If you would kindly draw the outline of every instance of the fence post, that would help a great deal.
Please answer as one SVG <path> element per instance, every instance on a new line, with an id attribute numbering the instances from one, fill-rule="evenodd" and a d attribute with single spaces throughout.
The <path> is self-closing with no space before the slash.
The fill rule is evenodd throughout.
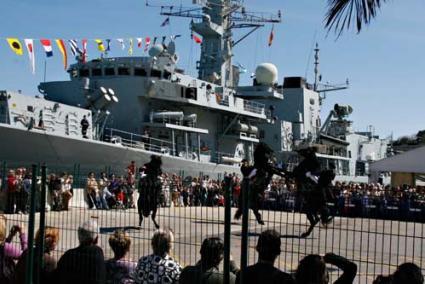
<path id="1" fill-rule="evenodd" d="M 226 176 L 225 179 L 225 217 L 224 240 L 224 284 L 230 284 L 230 249 L 231 245 L 230 241 L 231 241 L 230 237 L 231 231 L 231 194 L 233 182 L 232 178 L 230 176 Z"/>
<path id="2" fill-rule="evenodd" d="M 46 186 L 47 180 L 46 171 L 46 167 L 44 164 L 41 168 L 41 188 L 40 209 L 39 232 L 41 242 L 37 248 L 36 263 L 36 274 L 35 283 L 40 283 L 40 272 L 44 267 L 44 252 L 45 242 L 44 244 L 45 236 L 44 238 L 45 232 L 45 219 L 46 197 Z"/>
<path id="3" fill-rule="evenodd" d="M 7 166 L 7 162 L 5 161 L 3 161 L 2 166 L 2 182 L 1 186 L 2 190 L 5 190 L 6 185 L 6 181 L 7 173 L 6 174 Z"/>
<path id="4" fill-rule="evenodd" d="M 246 270 L 248 258 L 248 230 L 249 222 L 248 224 L 249 218 L 249 185 L 250 181 L 248 177 L 244 177 L 242 183 L 242 207 L 243 211 L 242 218 L 242 230 L 241 253 L 241 260 L 240 267 L 241 271 L 240 274 L 241 278 L 240 283 L 244 283 L 244 273 Z"/>
<path id="5" fill-rule="evenodd" d="M 28 238 L 28 256 L 27 261 L 25 283 L 28 284 L 33 284 L 33 276 L 34 254 L 34 234 L 35 212 L 35 200 L 36 194 L 37 172 L 37 167 L 34 163 L 32 166 L 32 179 L 30 199 L 30 213 L 29 217 Z"/>

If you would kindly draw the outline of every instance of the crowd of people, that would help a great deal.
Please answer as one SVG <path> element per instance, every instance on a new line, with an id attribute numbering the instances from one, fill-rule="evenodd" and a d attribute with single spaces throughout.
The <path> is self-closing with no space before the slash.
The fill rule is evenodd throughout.
<path id="1" fill-rule="evenodd" d="M 219 237 L 209 237 L 203 240 L 200 250 L 200 258 L 198 262 L 183 268 L 172 256 L 174 237 L 172 230 L 168 229 L 160 229 L 155 232 L 151 240 L 152 254 L 141 256 L 138 261 L 131 260 L 128 256 L 131 245 L 131 237 L 123 230 L 116 230 L 109 237 L 109 245 L 114 257 L 105 260 L 104 250 L 99 243 L 99 227 L 95 221 L 89 220 L 80 225 L 77 230 L 79 246 L 68 250 L 57 260 L 52 254 L 59 242 L 59 228 L 46 226 L 44 233 L 36 232 L 34 251 L 39 251 L 40 247 L 44 245 L 42 266 L 39 262 L 34 262 L 33 277 L 39 277 L 41 283 L 54 283 L 121 284 L 144 283 L 219 284 L 224 283 L 224 273 L 220 266 L 224 257 L 224 243 Z M 343 284 L 353 283 L 357 273 L 357 264 L 341 256 L 330 253 L 323 255 L 308 255 L 301 259 L 295 273 L 287 273 L 275 267 L 276 260 L 281 253 L 281 237 L 279 233 L 273 230 L 266 230 L 259 235 L 256 247 L 258 254 L 258 260 L 256 264 L 252 265 L 241 271 L 234 261 L 230 261 L 229 283 L 267 283 L 322 284 L 331 283 L 327 264 L 332 265 L 343 271 L 333 283 Z M 25 230 L 21 225 L 12 225 L 7 235 L 7 224 L 5 216 L 0 216 L 0 284 L 25 283 L 27 262 L 29 253 Z M 380 275 L 375 279 L 374 284 L 422 284 L 424 280 L 421 268 L 413 263 L 403 263 L 390 275 Z M 19 246 L 13 242 L 14 236 L 19 236 Z"/>
<path id="2" fill-rule="evenodd" d="M 333 194 L 333 201 L 328 204 L 331 209 L 333 215 L 340 216 L 391 219 L 425 222 L 425 187 L 421 186 L 413 187 L 406 186 L 400 187 L 392 187 L 379 184 L 345 183 L 335 182 L 332 190 Z M 143 174 L 143 168 L 137 169 L 135 163 L 131 162 L 126 171 L 126 175 L 120 175 L 101 173 L 97 176 L 94 172 L 90 172 L 84 182 L 87 203 L 89 208 L 107 210 L 115 208 L 120 209 L 135 208 L 136 202 L 134 193 L 140 189 L 139 182 Z M 192 177 L 184 178 L 176 174 L 163 173 L 161 177 L 162 189 L 158 202 L 160 207 L 215 206 L 224 206 L 225 187 L 224 180 L 213 179 L 208 176 Z M 5 213 L 29 213 L 29 197 L 32 181 L 32 173 L 23 167 L 8 171 L 5 182 L 1 182 L 7 193 Z M 296 182 L 280 177 L 273 180 L 265 192 L 261 205 L 262 209 L 303 212 L 303 205 L 302 198 L 297 192 Z M 63 172 L 58 174 L 50 174 L 47 179 L 47 191 L 46 208 L 53 210 L 68 210 L 70 201 L 73 196 L 74 179 L 72 175 Z M 237 208 L 241 191 L 241 177 L 234 172 L 231 193 L 231 205 Z"/>

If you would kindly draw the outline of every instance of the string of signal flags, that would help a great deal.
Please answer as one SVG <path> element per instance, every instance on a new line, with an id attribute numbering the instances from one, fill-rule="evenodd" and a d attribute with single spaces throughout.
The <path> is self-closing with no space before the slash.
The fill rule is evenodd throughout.
<path id="1" fill-rule="evenodd" d="M 173 41 L 182 35 L 170 35 L 172 36 L 148 37 L 123 38 L 109 39 L 85 39 L 49 39 L 45 38 L 35 39 L 4 38 L 8 44 L 10 48 L 16 55 L 21 56 L 24 54 L 24 45 L 27 52 L 29 59 L 32 73 L 35 74 L 35 44 L 37 43 L 41 44 L 47 58 L 54 56 L 53 45 L 56 45 L 62 56 L 64 69 L 67 70 L 68 64 L 68 46 L 73 56 L 81 58 L 83 63 L 85 63 L 87 58 L 88 43 L 93 43 L 98 51 L 105 55 L 112 50 L 114 41 L 122 51 L 127 50 L 127 55 L 132 56 L 136 48 L 146 53 L 150 47 L 158 43 L 165 44 L 167 40 Z M 192 34 L 191 37 L 194 42 L 198 44 L 202 44 L 202 38 Z"/>

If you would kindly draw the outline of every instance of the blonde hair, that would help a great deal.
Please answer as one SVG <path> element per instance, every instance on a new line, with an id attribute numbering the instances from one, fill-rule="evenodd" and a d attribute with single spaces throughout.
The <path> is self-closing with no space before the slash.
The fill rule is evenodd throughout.
<path id="1" fill-rule="evenodd" d="M 0 244 L 3 244 L 6 238 L 6 217 L 4 215 L 0 215 Z"/>
<path id="2" fill-rule="evenodd" d="M 59 239 L 59 229 L 55 227 L 47 226 L 46 225 L 44 234 L 45 252 L 49 252 L 54 250 L 57 243 L 58 243 Z M 38 230 L 35 239 L 36 245 L 40 245 L 42 240 L 41 237 L 40 230 Z"/>
<path id="3" fill-rule="evenodd" d="M 130 237 L 126 234 L 124 230 L 116 230 L 109 238 L 109 244 L 114 253 L 115 258 L 120 259 L 126 255 L 126 254 L 129 250 L 130 249 L 131 241 Z"/>

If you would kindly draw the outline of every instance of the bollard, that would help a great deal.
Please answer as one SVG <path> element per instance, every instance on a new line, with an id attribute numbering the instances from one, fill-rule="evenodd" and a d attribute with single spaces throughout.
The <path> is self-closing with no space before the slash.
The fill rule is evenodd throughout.
<path id="1" fill-rule="evenodd" d="M 249 222 L 248 224 L 249 218 L 249 187 L 250 179 L 244 176 L 242 184 L 242 206 L 243 210 L 242 219 L 242 230 L 241 253 L 241 261 L 240 268 L 241 270 L 240 275 L 241 283 L 244 283 L 244 271 L 246 271 L 247 264 L 248 258 L 248 230 Z"/>
<path id="2" fill-rule="evenodd" d="M 233 181 L 231 177 L 227 176 L 225 178 L 226 187 L 225 196 L 225 217 L 224 240 L 224 284 L 230 284 L 230 255 L 231 241 L 230 237 L 231 231 L 231 194 L 233 185 Z"/>
<path id="3" fill-rule="evenodd" d="M 32 166 L 32 179 L 30 199 L 30 213 L 29 217 L 28 236 L 28 253 L 26 265 L 26 271 L 25 284 L 33 284 L 33 276 L 34 254 L 34 236 L 35 214 L 35 200 L 36 194 L 37 172 L 37 167 L 34 163 Z"/>

